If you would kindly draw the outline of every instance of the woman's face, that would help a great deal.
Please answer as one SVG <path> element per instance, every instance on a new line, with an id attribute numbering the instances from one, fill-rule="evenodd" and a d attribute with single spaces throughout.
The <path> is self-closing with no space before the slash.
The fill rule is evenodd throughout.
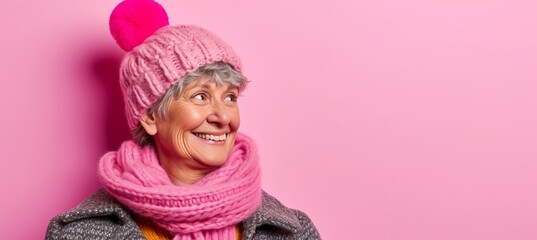
<path id="1" fill-rule="evenodd" d="M 188 174 L 193 175 L 201 175 L 220 166 L 225 163 L 234 143 L 235 137 L 240 124 L 239 108 L 237 104 L 238 88 L 228 84 L 219 85 L 212 81 L 205 79 L 199 79 L 185 86 L 181 95 L 170 104 L 167 119 L 160 119 L 154 115 L 156 134 L 153 135 L 157 148 L 159 160 L 172 179 L 181 177 L 176 175 Z"/>

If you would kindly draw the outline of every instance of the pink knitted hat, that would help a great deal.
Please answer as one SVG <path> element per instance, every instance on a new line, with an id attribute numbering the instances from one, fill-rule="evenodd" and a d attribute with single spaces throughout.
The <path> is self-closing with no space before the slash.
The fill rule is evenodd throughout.
<path id="1" fill-rule="evenodd" d="M 170 86 L 178 82 L 187 72 L 191 72 L 204 65 L 220 61 L 227 63 L 234 67 L 237 71 L 241 72 L 240 60 L 229 45 L 212 33 L 200 27 L 183 25 L 173 26 L 168 26 L 168 18 L 164 9 L 153 0 L 125 0 L 116 6 L 110 17 L 110 31 L 119 46 L 127 52 L 120 66 L 120 84 L 124 96 L 128 125 L 131 130 L 136 128 L 141 116 L 159 97 L 163 95 Z"/>

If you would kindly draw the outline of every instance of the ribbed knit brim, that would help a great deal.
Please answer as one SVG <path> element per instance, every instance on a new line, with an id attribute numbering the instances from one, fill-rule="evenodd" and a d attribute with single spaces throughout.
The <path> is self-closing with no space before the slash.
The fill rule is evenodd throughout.
<path id="1" fill-rule="evenodd" d="M 120 68 L 120 84 L 124 95 L 127 121 L 131 130 L 136 128 L 142 115 L 157 99 L 163 95 L 170 86 L 178 82 L 187 72 L 191 72 L 204 65 L 220 61 L 227 63 L 234 67 L 237 71 L 241 72 L 240 60 L 228 44 L 212 33 L 200 27 L 184 25 L 180 26 L 167 26 L 158 30 L 139 45 L 125 55 Z"/>

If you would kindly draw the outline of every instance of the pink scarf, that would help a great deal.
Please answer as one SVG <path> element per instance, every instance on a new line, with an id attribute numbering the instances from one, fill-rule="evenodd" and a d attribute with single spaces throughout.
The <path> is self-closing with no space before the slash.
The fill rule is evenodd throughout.
<path id="1" fill-rule="evenodd" d="M 236 137 L 235 144 L 225 164 L 218 169 L 210 173 L 193 185 L 174 185 L 163 168 L 159 164 L 155 149 L 149 146 L 143 148 L 132 141 L 125 141 L 117 152 L 110 152 L 101 157 L 98 173 L 101 181 L 106 190 L 135 213 L 148 217 L 160 226 L 175 235 L 174 240 L 194 240 L 219 239 L 224 240 L 235 239 L 235 225 L 253 213 L 260 204 L 261 200 L 260 173 L 258 159 L 254 143 L 250 138 L 242 134 L 238 133 Z"/>

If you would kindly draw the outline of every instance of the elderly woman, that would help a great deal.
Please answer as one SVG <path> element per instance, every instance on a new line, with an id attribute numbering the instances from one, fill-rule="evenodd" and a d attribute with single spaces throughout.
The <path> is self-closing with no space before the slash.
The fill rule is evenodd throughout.
<path id="1" fill-rule="evenodd" d="M 154 0 L 126 0 L 118 5 L 112 13 L 110 20 L 111 31 L 119 45 L 128 52 L 121 65 L 120 80 L 125 102 L 128 125 L 133 132 L 134 140 L 125 141 L 117 151 L 105 154 L 100 160 L 98 174 L 104 188 L 91 196 L 77 207 L 52 219 L 47 230 L 46 239 L 263 239 L 320 239 L 319 234 L 307 216 L 300 211 L 287 208 L 278 201 L 261 190 L 259 165 L 255 146 L 250 138 L 238 132 L 240 121 L 237 99 L 248 82 L 242 74 L 239 59 L 230 47 L 215 35 L 201 28 L 193 26 L 168 26 L 166 13 Z"/>

